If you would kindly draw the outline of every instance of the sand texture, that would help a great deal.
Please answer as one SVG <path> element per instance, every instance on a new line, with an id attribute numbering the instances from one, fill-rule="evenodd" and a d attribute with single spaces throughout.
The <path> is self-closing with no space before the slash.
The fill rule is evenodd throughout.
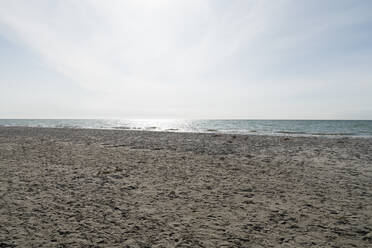
<path id="1" fill-rule="evenodd" d="M 0 247 L 235 247 L 372 247 L 372 139 L 303 137 L 283 137 L 207 134 L 164 133 L 160 132 L 1 127 L 0 132 Z"/>

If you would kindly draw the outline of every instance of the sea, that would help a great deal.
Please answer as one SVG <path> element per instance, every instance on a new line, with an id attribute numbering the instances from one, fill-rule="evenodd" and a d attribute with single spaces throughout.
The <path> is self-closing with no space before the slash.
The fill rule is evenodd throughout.
<path id="1" fill-rule="evenodd" d="M 94 129 L 131 130 L 153 131 L 172 132 L 214 133 L 243 134 L 268 135 L 295 136 L 323 136 L 338 137 L 343 136 L 354 137 L 372 137 L 372 120 L 236 120 L 191 120 L 169 119 L 0 119 L 0 126 L 44 127 L 55 128 L 71 128 Z"/>

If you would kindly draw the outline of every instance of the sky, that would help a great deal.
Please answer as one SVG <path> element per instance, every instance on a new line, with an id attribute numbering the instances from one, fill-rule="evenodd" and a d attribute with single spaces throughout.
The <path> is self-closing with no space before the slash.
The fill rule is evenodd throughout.
<path id="1" fill-rule="evenodd" d="M 194 0 L 53 0 L 0 0 L 0 118 L 164 118 L 223 119 L 372 119 L 372 1 L 368 0 Z"/>

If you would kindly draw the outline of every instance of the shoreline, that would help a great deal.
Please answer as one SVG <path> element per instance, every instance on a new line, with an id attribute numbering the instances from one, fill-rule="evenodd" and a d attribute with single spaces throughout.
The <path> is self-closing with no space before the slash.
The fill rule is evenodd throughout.
<path id="1" fill-rule="evenodd" d="M 210 131 L 200 131 L 196 132 L 192 131 L 185 131 L 174 129 L 161 130 L 157 130 L 152 128 L 146 129 L 124 127 L 126 128 L 119 127 L 105 128 L 93 128 L 71 127 L 51 127 L 29 126 L 0 126 L 0 130 L 2 128 L 15 128 L 20 129 L 24 128 L 37 129 L 53 129 L 90 130 L 94 130 L 98 131 L 103 130 L 112 131 L 135 132 L 145 132 L 168 133 L 193 134 L 230 135 L 256 136 L 279 137 L 309 138 L 313 137 L 316 138 L 339 138 L 368 139 L 372 139 L 372 135 L 361 135 L 350 133 L 310 133 L 302 132 L 280 131 L 272 133 L 265 133 L 256 131 L 242 132 L 228 132 L 216 130 Z"/>
<path id="2" fill-rule="evenodd" d="M 370 247 L 372 239 L 372 139 L 348 137 L 308 137 L 249 135 L 213 133 L 191 133 L 127 130 L 8 127 L 0 127 L 0 224 L 0 246 L 8 247 L 230 247 Z"/>

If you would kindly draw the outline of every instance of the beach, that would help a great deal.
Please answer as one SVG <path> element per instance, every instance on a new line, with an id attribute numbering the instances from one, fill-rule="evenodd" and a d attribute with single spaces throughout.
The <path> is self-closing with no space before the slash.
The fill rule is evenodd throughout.
<path id="1" fill-rule="evenodd" d="M 267 136 L 263 135 L 239 135 L 212 133 L 184 133 L 112 130 L 52 128 L 0 127 L 0 247 L 236 247 L 372 247 L 372 138 Z"/>

